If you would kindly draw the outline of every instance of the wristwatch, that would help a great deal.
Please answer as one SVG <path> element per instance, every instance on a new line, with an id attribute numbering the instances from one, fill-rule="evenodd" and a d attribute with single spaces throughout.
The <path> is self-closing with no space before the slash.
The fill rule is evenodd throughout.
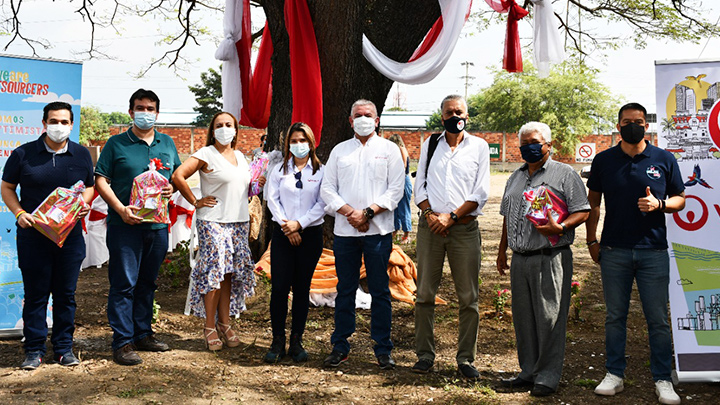
<path id="1" fill-rule="evenodd" d="M 368 207 L 364 209 L 363 212 L 367 220 L 370 220 L 374 218 L 375 214 L 374 210 L 370 207 Z"/>
<path id="2" fill-rule="evenodd" d="M 562 228 L 562 232 L 558 235 L 561 236 L 562 236 L 566 234 L 568 230 L 567 226 L 563 223 L 565 222 L 561 222 L 560 225 Z"/>
<path id="3" fill-rule="evenodd" d="M 456 213 L 451 211 L 449 215 L 450 215 L 450 217 L 454 222 L 458 222 L 459 219 Z"/>

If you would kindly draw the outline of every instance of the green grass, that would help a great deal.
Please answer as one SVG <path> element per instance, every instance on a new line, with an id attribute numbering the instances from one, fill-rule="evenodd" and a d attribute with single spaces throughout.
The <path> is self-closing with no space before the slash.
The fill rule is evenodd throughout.
<path id="1" fill-rule="evenodd" d="M 116 395 L 120 398 L 132 398 L 141 396 L 147 394 L 147 393 L 156 392 L 156 390 L 155 389 L 145 388 L 133 388 L 135 389 L 125 390 L 120 392 Z M 162 392 L 161 388 L 160 390 L 157 390 L 157 392 Z"/>
<path id="2" fill-rule="evenodd" d="M 579 379 L 575 381 L 574 380 L 574 385 L 587 388 L 593 389 L 598 385 L 598 381 L 594 379 Z"/>

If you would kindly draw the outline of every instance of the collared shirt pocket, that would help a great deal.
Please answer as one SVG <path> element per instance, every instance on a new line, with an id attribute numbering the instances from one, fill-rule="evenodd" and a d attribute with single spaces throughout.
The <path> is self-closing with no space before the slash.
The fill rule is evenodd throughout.
<path id="1" fill-rule="evenodd" d="M 374 159 L 372 166 L 373 178 L 378 181 L 385 181 L 388 177 L 387 173 L 388 167 L 388 161 L 387 157 L 382 156 L 382 157 L 379 156 Z"/>

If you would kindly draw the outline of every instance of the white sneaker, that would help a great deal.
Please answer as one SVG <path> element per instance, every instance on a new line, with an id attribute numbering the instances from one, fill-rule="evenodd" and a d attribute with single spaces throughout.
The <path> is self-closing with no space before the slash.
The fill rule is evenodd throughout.
<path id="1" fill-rule="evenodd" d="M 671 381 L 664 380 L 660 380 L 655 383 L 656 389 L 655 391 L 661 404 L 681 404 L 681 399 L 675 392 Z"/>
<path id="2" fill-rule="evenodd" d="M 616 394 L 622 392 L 624 388 L 623 379 L 608 372 L 602 381 L 594 390 L 595 394 L 607 396 L 611 396 Z"/>

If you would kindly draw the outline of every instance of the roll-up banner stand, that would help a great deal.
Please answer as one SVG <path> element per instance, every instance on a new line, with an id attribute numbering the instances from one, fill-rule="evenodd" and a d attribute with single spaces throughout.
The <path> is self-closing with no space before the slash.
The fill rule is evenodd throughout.
<path id="1" fill-rule="evenodd" d="M 43 131 L 42 118 L 44 105 L 54 101 L 64 101 L 71 104 L 75 122 L 69 139 L 79 142 L 81 95 L 82 64 L 75 62 L 6 55 L 0 54 L 0 168 L 4 169 L 5 164 L 12 151 L 20 145 L 37 139 Z M 16 240 L 16 220 L 5 204 L 0 201 L 0 337 L 22 335 L 22 311 L 24 294 L 22 274 L 18 266 Z M 52 327 L 52 302 L 49 302 L 47 318 L 48 326 Z"/>
<path id="2" fill-rule="evenodd" d="M 682 212 L 667 215 L 670 262 L 670 282 L 669 289 L 677 382 L 701 382 L 720 381 L 720 111 L 720 60 L 693 60 L 688 61 L 656 61 L 656 92 L 659 146 L 674 154 L 678 161 L 682 177 L 685 182 L 686 206 Z"/>

